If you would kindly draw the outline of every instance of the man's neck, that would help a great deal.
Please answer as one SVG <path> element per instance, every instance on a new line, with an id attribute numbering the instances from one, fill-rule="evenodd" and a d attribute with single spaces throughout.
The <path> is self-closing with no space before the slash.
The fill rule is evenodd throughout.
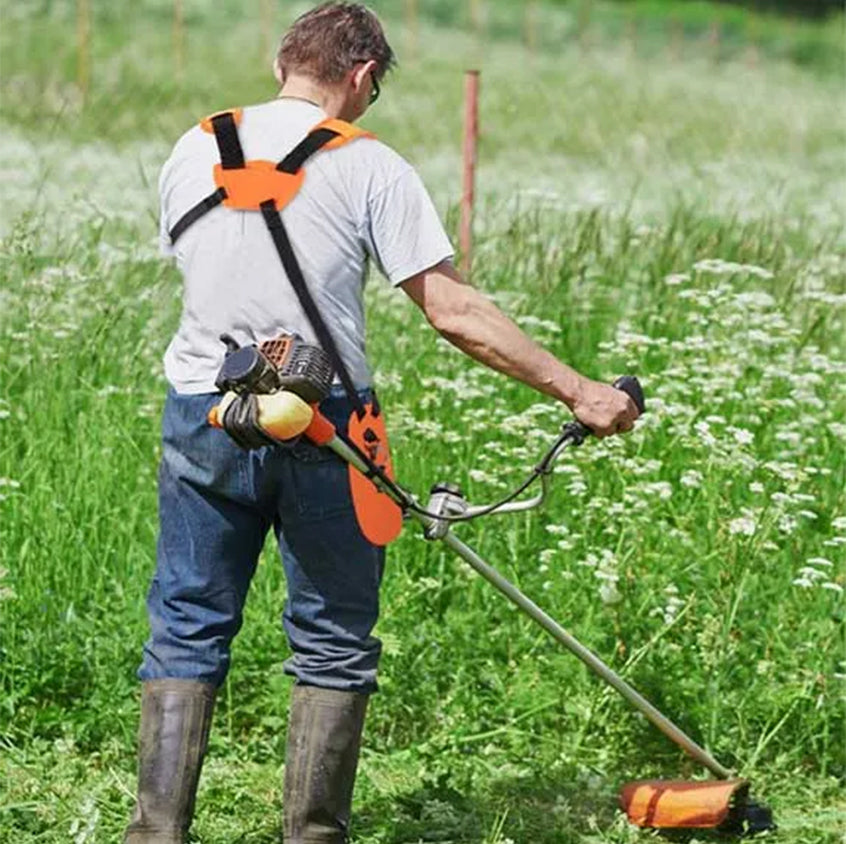
<path id="1" fill-rule="evenodd" d="M 291 76 L 286 80 L 278 94 L 278 98 L 287 98 L 303 100 L 319 107 L 331 118 L 338 118 L 344 110 L 343 98 L 338 96 L 336 92 L 328 88 L 315 84 L 313 80 L 300 76 Z"/>

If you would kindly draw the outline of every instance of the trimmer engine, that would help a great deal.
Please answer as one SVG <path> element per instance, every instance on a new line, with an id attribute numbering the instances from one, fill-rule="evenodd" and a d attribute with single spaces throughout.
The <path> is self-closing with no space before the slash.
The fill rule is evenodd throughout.
<path id="1" fill-rule="evenodd" d="M 306 343 L 296 335 L 282 335 L 259 345 L 241 346 L 228 334 L 224 334 L 219 338 L 227 345 L 227 353 L 214 385 L 222 392 L 269 394 L 284 390 L 294 393 L 310 404 L 319 402 L 328 395 L 334 378 L 334 370 L 327 354 L 318 346 Z"/>

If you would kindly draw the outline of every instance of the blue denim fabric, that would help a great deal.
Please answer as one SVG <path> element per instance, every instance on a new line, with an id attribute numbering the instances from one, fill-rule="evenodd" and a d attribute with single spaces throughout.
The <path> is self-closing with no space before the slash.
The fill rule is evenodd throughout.
<path id="1" fill-rule="evenodd" d="M 223 432 L 206 423 L 207 411 L 220 399 L 218 394 L 186 395 L 169 392 L 163 416 L 163 453 L 159 471 L 159 534 L 156 570 L 147 599 L 151 632 L 139 671 L 140 680 L 167 678 L 197 679 L 221 685 L 229 668 L 231 643 L 241 626 L 244 602 L 268 529 L 274 528 L 289 590 L 282 621 L 293 655 L 285 662 L 285 670 L 303 684 L 364 693 L 374 692 L 381 642 L 370 634 L 378 616 L 378 595 L 384 564 L 384 549 L 372 545 L 359 531 L 350 496 L 346 465 L 326 448 L 319 448 L 302 439 L 290 445 L 244 452 Z M 343 431 L 351 409 L 347 399 L 333 393 L 320 408 Z"/>

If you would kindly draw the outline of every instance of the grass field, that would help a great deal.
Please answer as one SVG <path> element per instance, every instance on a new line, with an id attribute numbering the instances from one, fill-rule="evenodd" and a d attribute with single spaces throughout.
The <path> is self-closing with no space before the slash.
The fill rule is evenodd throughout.
<path id="1" fill-rule="evenodd" d="M 834 844 L 843 838 L 846 537 L 846 267 L 843 78 L 827 64 L 795 65 L 778 49 L 750 63 L 741 50 L 719 62 L 696 37 L 678 54 L 598 35 L 589 44 L 548 34 L 567 30 L 571 10 L 542 6 L 546 36 L 535 55 L 497 29 L 490 41 L 423 19 L 413 57 L 402 63 L 364 123 L 416 164 L 452 227 L 459 193 L 462 69 L 482 67 L 482 118 L 475 282 L 560 357 L 597 379 L 630 372 L 642 377 L 650 412 L 630 437 L 586 444 L 560 465 L 551 499 L 543 512 L 483 520 L 459 534 L 725 763 L 749 778 L 776 814 L 784 844 Z M 120 15 L 95 3 L 89 90 L 84 102 L 77 86 L 73 3 L 3 1 L 0 33 L 3 197 L 0 308 L 0 841 L 117 842 L 132 803 L 138 689 L 134 674 L 146 628 L 143 599 L 154 562 L 158 418 L 165 392 L 160 360 L 180 312 L 179 278 L 156 254 L 156 172 L 178 134 L 206 112 L 272 97 L 267 40 L 238 5 L 187 2 L 181 76 L 173 73 L 171 5 L 144 0 Z M 698 768 L 477 577 L 410 526 L 392 548 L 383 593 L 381 692 L 373 702 L 356 796 L 355 844 L 641 842 L 655 839 L 628 826 L 615 808 L 615 789 L 630 778 L 699 776 Z M 456 480 L 474 500 L 491 499 L 524 475 L 567 417 L 560 407 L 470 362 L 433 334 L 407 299 L 376 278 L 368 287 L 369 345 L 403 483 L 422 493 L 436 480 Z M 263 554 L 216 717 L 193 833 L 204 844 L 272 842 L 279 836 L 283 754 L 289 682 L 281 673 L 287 650 L 279 622 L 285 587 L 273 548 Z M 381 3 L 399 53 L 410 43 L 395 4 Z M 801 38 L 832 42 L 830 24 L 801 29 Z M 305 4 L 292 4 L 271 21 L 278 30 Z M 511 6 L 489 3 L 493 22 Z"/>

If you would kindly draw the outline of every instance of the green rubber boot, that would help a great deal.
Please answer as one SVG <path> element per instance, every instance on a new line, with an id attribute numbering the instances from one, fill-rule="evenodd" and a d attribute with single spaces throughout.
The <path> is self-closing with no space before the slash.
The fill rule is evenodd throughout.
<path id="1" fill-rule="evenodd" d="M 284 844 L 344 844 L 348 843 L 352 797 L 368 697 L 363 694 L 305 686 L 295 686 L 292 693 L 285 765 L 284 799 Z"/>
<path id="2" fill-rule="evenodd" d="M 139 747 L 138 797 L 132 819 L 125 833 L 124 844 L 182 844 L 192 820 L 195 797 L 203 759 L 207 745 L 215 698 L 215 687 L 208 683 L 191 680 L 164 679 L 143 682 Z"/>

